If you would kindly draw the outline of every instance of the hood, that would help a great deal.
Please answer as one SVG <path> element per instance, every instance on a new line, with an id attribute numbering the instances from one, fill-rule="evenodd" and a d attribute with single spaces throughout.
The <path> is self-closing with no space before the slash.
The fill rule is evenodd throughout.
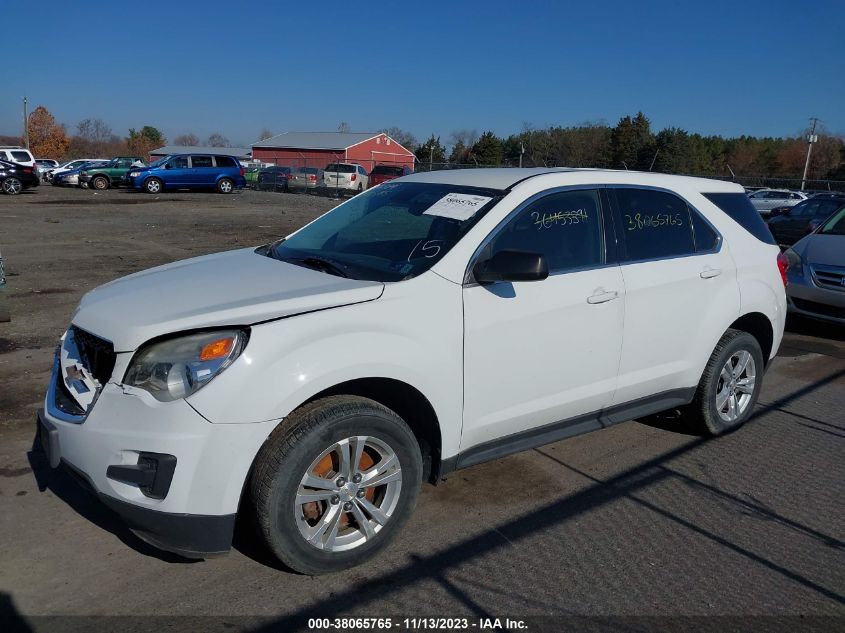
<path id="1" fill-rule="evenodd" d="M 814 233 L 803 238 L 791 248 L 800 255 L 805 262 L 812 264 L 845 267 L 845 235 L 839 235 Z"/>
<path id="2" fill-rule="evenodd" d="M 242 249 L 180 261 L 130 275 L 101 286 L 84 295 L 72 324 L 113 342 L 115 351 L 132 351 L 151 338 L 180 331 L 217 326 L 246 325 L 282 317 L 377 299 L 383 291 L 383 283 L 348 279 L 286 263 L 255 253 L 253 249 Z"/>

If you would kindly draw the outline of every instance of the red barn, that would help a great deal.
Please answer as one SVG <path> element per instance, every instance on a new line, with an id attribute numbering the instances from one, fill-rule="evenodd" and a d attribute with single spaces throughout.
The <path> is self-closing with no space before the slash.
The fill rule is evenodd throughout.
<path id="1" fill-rule="evenodd" d="M 399 166 L 406 166 L 413 170 L 415 155 L 385 133 L 302 132 L 287 132 L 256 143 L 252 147 L 252 159 L 283 166 L 297 167 L 315 167 L 322 169 L 333 162 L 350 162 L 360 164 L 369 172 L 375 165 L 384 164 Z"/>

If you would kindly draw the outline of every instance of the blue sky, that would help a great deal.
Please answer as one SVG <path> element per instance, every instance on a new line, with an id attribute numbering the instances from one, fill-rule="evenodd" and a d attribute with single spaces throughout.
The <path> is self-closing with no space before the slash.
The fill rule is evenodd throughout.
<path id="1" fill-rule="evenodd" d="M 446 140 L 454 129 L 492 130 L 501 136 L 520 131 L 525 123 L 540 127 L 602 120 L 612 125 L 624 114 L 644 110 L 656 129 L 673 126 L 707 134 L 794 135 L 815 115 L 832 131 L 845 134 L 845 4 L 842 0 L 697 2 L 537 2 L 527 1 L 443 2 L 277 2 L 273 1 L 125 2 L 7 3 L 2 22 L 27 28 L 4 28 L 4 52 L 18 72 L 5 73 L 0 99 L 0 134 L 19 134 L 21 127 L 21 96 L 28 95 L 31 106 L 44 105 L 71 130 L 84 117 L 101 117 L 120 135 L 147 124 L 161 128 L 169 138 L 188 131 L 202 138 L 218 130 L 234 142 L 251 143 L 265 126 L 275 132 L 333 130 L 345 120 L 358 132 L 397 125 L 423 139 L 433 132 Z"/>

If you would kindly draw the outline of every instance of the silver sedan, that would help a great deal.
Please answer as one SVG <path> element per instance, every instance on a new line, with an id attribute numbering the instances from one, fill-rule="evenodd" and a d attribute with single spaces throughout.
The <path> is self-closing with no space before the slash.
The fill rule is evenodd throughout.
<path id="1" fill-rule="evenodd" d="M 801 315 L 845 325 L 845 206 L 825 221 L 814 233 L 803 238 L 785 252 L 789 262 L 787 294 L 789 311 Z"/>
<path id="2" fill-rule="evenodd" d="M 808 197 L 805 193 L 786 190 L 766 189 L 762 189 L 749 194 L 749 198 L 754 206 L 762 216 L 768 216 L 772 209 L 782 207 L 793 206 L 797 204 Z"/>

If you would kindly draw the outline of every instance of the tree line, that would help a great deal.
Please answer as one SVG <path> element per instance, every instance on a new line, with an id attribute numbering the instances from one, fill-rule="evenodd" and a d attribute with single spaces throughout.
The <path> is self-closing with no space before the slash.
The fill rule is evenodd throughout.
<path id="1" fill-rule="evenodd" d="M 108 157 L 122 155 L 129 155 L 145 157 L 154 149 L 167 145 L 167 140 L 163 132 L 153 126 L 145 125 L 138 129 L 130 128 L 126 136 L 117 135 L 106 122 L 98 118 L 88 118 L 79 122 L 72 133 L 68 131 L 67 126 L 56 121 L 54 116 L 43 106 L 38 106 L 28 115 L 27 122 L 30 149 L 37 158 L 71 159 L 89 157 Z M 210 147 L 230 147 L 230 140 L 219 132 L 214 132 L 204 142 L 192 133 L 178 135 L 173 140 L 173 145 L 184 146 L 206 145 Z M 24 139 L 20 137 L 0 137 L 0 142 L 7 144 L 21 144 Z M 270 130 L 263 130 L 261 135 L 272 136 Z"/>
<path id="2" fill-rule="evenodd" d="M 672 126 L 655 132 L 645 113 L 621 117 L 615 126 L 591 122 L 569 127 L 555 126 L 539 129 L 526 124 L 518 134 L 501 137 L 491 131 L 453 130 L 446 145 L 436 134 L 421 143 L 410 133 L 396 126 L 380 129 L 415 154 L 420 164 L 440 167 L 457 165 L 546 167 L 559 166 L 623 169 L 734 178 L 774 178 L 793 179 L 802 177 L 807 149 L 807 133 L 789 137 L 768 137 L 703 135 Z M 99 156 L 132 155 L 147 156 L 150 151 L 167 144 L 164 134 L 156 127 L 145 125 L 139 129 L 130 128 L 126 136 L 117 135 L 106 122 L 97 118 L 81 120 L 71 134 L 44 106 L 38 106 L 28 117 L 29 147 L 37 157 L 64 159 Z M 845 180 L 845 144 L 842 137 L 817 129 L 818 141 L 814 145 L 807 176 L 811 179 Z M 204 141 L 191 132 L 173 138 L 173 145 L 227 147 L 231 141 L 216 131 Z M 261 140 L 271 137 L 273 133 L 265 127 L 260 134 Z M 4 143 L 21 142 L 13 137 L 0 137 Z M 342 121 L 337 130 L 349 130 L 349 124 Z"/>
<path id="3" fill-rule="evenodd" d="M 476 130 L 457 130 L 451 134 L 449 152 L 439 136 L 431 135 L 426 141 L 405 146 L 413 149 L 420 164 L 450 165 L 553 167 L 558 166 L 622 169 L 732 178 L 801 178 L 805 164 L 808 132 L 788 138 L 741 136 L 732 138 L 694 133 L 675 127 L 653 132 L 649 119 L 641 112 L 633 116 L 623 116 L 614 127 L 599 123 L 587 123 L 570 127 L 552 126 L 541 130 L 526 124 L 520 133 L 501 138 L 489 130 L 479 135 Z M 814 145 L 807 176 L 811 179 L 845 180 L 845 145 L 842 138 L 817 129 L 818 141 Z"/>

